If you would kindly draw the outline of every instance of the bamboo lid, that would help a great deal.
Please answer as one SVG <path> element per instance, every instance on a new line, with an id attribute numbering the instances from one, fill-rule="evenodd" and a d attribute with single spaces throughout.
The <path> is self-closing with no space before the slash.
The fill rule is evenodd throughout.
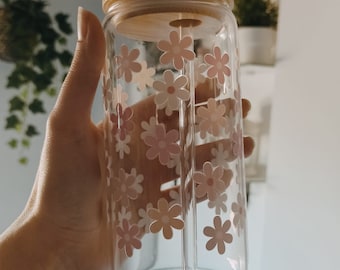
<path id="1" fill-rule="evenodd" d="M 164 0 L 103 0 L 103 9 L 110 12 L 105 25 L 110 24 L 116 29 L 118 33 L 130 38 L 147 41 L 153 41 L 166 38 L 170 32 L 179 28 L 183 29 L 191 34 L 194 39 L 201 39 L 219 32 L 222 26 L 222 22 L 225 18 L 227 9 L 221 8 L 220 4 L 226 5 L 230 11 L 229 0 L 208 0 L 172 1 L 172 5 L 169 5 L 169 2 Z M 197 5 L 193 4 L 197 1 Z"/>
<path id="2" fill-rule="evenodd" d="M 199 0 L 199 2 L 213 3 L 220 4 L 228 4 L 231 9 L 233 8 L 234 4 L 234 0 Z M 112 4 L 113 4 L 119 1 L 123 1 L 121 0 L 102 0 L 102 4 L 103 10 L 106 14 L 108 12 Z M 131 2 L 135 2 L 139 0 L 122 0 L 127 3 Z M 147 2 L 149 0 L 142 0 L 143 2 Z M 162 0 L 158 0 L 160 1 Z"/>

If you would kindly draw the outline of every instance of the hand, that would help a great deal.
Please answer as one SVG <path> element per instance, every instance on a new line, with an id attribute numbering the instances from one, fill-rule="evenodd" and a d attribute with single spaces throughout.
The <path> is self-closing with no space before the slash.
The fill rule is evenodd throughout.
<path id="1" fill-rule="evenodd" d="M 79 36 L 74 59 L 68 77 L 64 83 L 55 106 L 48 120 L 46 137 L 33 190 L 28 203 L 23 213 L 18 219 L 0 239 L 0 269 L 66 269 L 107 269 L 110 264 L 110 247 L 106 245 L 113 236 L 109 232 L 106 221 L 105 174 L 105 163 L 103 133 L 103 125 L 95 125 L 91 120 L 90 112 L 97 85 L 104 62 L 105 52 L 105 43 L 101 25 L 93 14 L 80 9 L 78 26 Z M 153 193 L 156 199 L 163 195 L 160 190 L 161 181 L 146 187 L 148 193 Z M 163 179 L 164 167 L 146 171 L 155 179 Z M 249 138 L 245 138 L 245 156 L 249 155 L 253 147 L 253 141 Z M 243 109 L 246 113 L 250 108 L 250 102 L 243 101 Z M 134 111 L 143 110 L 144 106 L 138 104 L 134 106 Z M 149 119 L 146 117 L 139 120 Z"/>

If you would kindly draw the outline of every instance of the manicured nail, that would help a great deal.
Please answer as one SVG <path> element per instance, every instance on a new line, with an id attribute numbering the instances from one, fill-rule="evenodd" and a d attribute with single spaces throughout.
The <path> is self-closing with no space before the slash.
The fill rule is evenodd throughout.
<path id="1" fill-rule="evenodd" d="M 84 8 L 80 7 L 78 7 L 78 16 L 77 25 L 78 41 L 81 41 L 85 39 L 87 34 L 87 25 L 84 20 L 85 16 L 85 12 Z"/>

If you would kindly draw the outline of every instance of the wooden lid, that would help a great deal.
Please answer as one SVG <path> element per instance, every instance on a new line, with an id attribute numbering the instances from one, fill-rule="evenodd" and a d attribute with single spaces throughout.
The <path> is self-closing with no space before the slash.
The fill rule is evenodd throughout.
<path id="1" fill-rule="evenodd" d="M 121 2 L 126 2 L 128 5 L 128 3 L 142 1 L 140 0 L 102 0 L 102 4 L 103 10 L 105 13 L 109 12 L 110 8 L 114 3 Z M 234 5 L 234 0 L 193 0 L 193 1 L 210 3 L 223 4 L 227 4 L 232 9 Z M 148 2 L 150 0 L 141 0 L 144 2 Z M 159 0 L 157 1 L 162 1 L 164 2 L 166 0 Z"/>
<path id="2" fill-rule="evenodd" d="M 190 0 L 186 1 L 182 0 L 172 0 L 170 6 L 168 1 L 162 0 L 133 0 L 103 0 L 103 8 L 109 10 L 112 15 L 107 17 L 106 25 L 111 24 L 119 34 L 135 39 L 147 41 L 155 41 L 160 39 L 167 38 L 169 33 L 179 28 L 190 29 L 190 33 L 194 39 L 201 39 L 219 32 L 222 26 L 222 22 L 225 18 L 226 12 L 230 7 L 226 0 Z M 226 9 L 222 8 L 217 4 L 226 4 Z M 113 5 L 111 11 L 109 5 Z M 197 1 L 197 5 L 193 4 Z"/>

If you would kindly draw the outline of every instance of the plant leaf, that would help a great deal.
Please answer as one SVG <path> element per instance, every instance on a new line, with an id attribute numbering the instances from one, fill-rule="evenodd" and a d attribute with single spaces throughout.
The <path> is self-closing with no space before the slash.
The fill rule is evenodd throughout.
<path id="1" fill-rule="evenodd" d="M 30 140 L 28 139 L 23 139 L 21 142 L 22 146 L 26 148 L 29 148 L 30 144 Z"/>
<path id="2" fill-rule="evenodd" d="M 17 115 L 12 114 L 11 116 L 10 114 L 10 116 L 6 118 L 6 124 L 5 129 L 16 129 L 21 123 L 21 122 Z"/>
<path id="3" fill-rule="evenodd" d="M 23 165 L 27 165 L 28 163 L 28 158 L 26 157 L 22 157 L 19 159 L 19 163 Z"/>
<path id="4" fill-rule="evenodd" d="M 63 52 L 59 54 L 59 59 L 62 66 L 66 67 L 70 66 L 73 56 L 69 51 L 65 50 Z"/>
<path id="5" fill-rule="evenodd" d="M 23 111 L 24 107 L 25 107 L 25 103 L 22 99 L 22 98 L 18 96 L 14 96 L 9 102 L 10 103 L 10 107 L 9 111 L 11 112 L 18 111 Z"/>
<path id="6" fill-rule="evenodd" d="M 18 140 L 17 139 L 13 139 L 9 141 L 8 144 L 10 147 L 14 149 L 17 148 L 18 144 Z"/>
<path id="7" fill-rule="evenodd" d="M 39 133 L 36 128 L 35 126 L 31 125 L 30 124 L 27 128 L 26 133 L 25 131 L 26 136 L 31 137 L 38 135 L 39 135 Z"/>
<path id="8" fill-rule="evenodd" d="M 55 88 L 51 87 L 52 88 L 47 89 L 46 93 L 51 97 L 55 97 L 57 93 L 57 90 Z"/>
<path id="9" fill-rule="evenodd" d="M 29 104 L 29 106 L 28 107 L 31 112 L 35 114 L 38 113 L 44 113 L 46 112 L 44 108 L 43 102 L 40 100 L 36 98 Z"/>
<path id="10" fill-rule="evenodd" d="M 66 14 L 62 13 L 58 13 L 57 15 L 56 13 L 55 19 L 57 22 L 59 29 L 64 33 L 68 35 L 73 33 L 73 30 L 71 24 L 67 21 L 69 16 Z"/>

